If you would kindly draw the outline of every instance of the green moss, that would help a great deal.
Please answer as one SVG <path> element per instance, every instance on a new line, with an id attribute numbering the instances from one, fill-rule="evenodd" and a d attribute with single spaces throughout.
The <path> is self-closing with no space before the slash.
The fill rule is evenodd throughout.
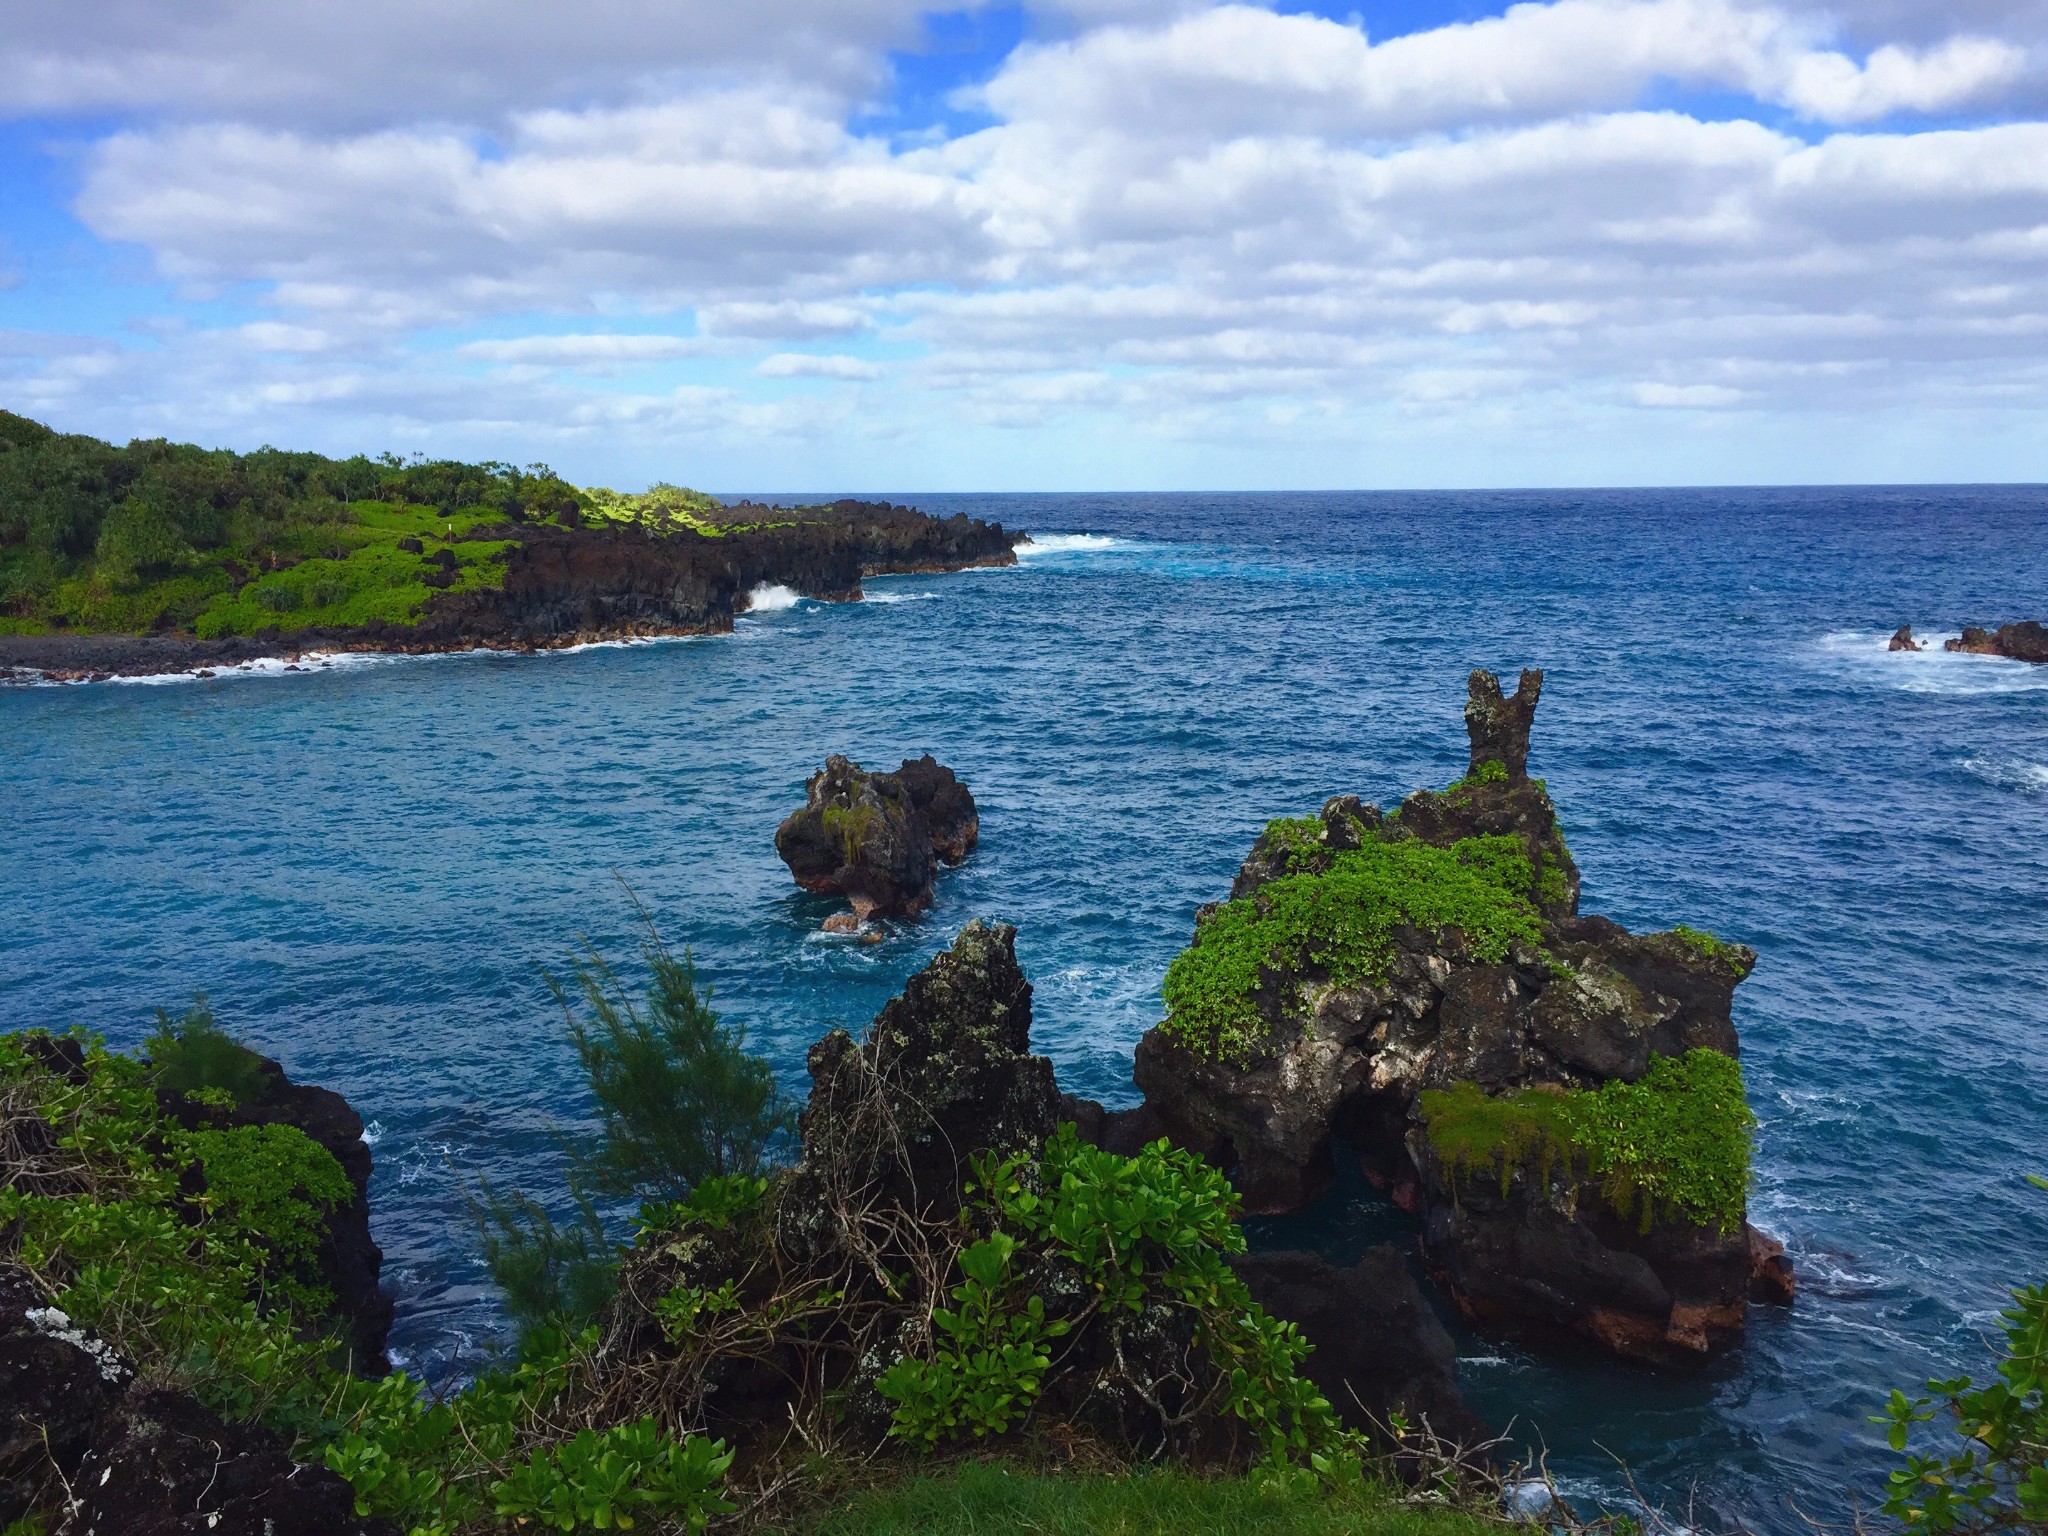
<path id="1" fill-rule="evenodd" d="M 1680 925 L 1668 930 L 1686 949 L 1700 959 L 1725 963 L 1742 970 L 1742 961 L 1735 947 L 1703 931 Z"/>
<path id="2" fill-rule="evenodd" d="M 1470 1081 L 1421 1094 L 1419 1104 L 1431 1146 L 1456 1178 L 1476 1172 L 1497 1173 L 1504 1195 L 1515 1173 L 1532 1169 L 1545 1184 L 1556 1173 L 1596 1181 L 1613 1210 L 1648 1229 L 1656 1219 L 1686 1220 L 1731 1231 L 1742 1221 L 1748 1188 L 1753 1114 L 1747 1105 L 1739 1062 L 1718 1052 L 1698 1048 L 1680 1057 L 1658 1057 L 1638 1083 L 1609 1082 L 1594 1090 L 1550 1091 L 1531 1088 L 1492 1098 Z"/>
<path id="3" fill-rule="evenodd" d="M 1413 840 L 1369 842 L 1358 850 L 1336 853 L 1326 873 L 1294 872 L 1216 910 L 1168 970 L 1163 989 L 1168 1015 L 1162 1027 L 1177 1042 L 1214 1060 L 1243 1060 L 1265 1046 L 1270 1031 L 1255 1002 L 1264 971 L 1316 966 L 1339 986 L 1380 980 L 1393 953 L 1392 932 L 1398 926 L 1459 929 L 1477 959 L 1498 962 L 1515 943 L 1540 943 L 1540 920 L 1528 896 L 1535 878 L 1520 839 L 1508 835 L 1465 839 L 1446 851 Z"/>
<path id="4" fill-rule="evenodd" d="M 847 861 L 852 862 L 872 825 L 876 812 L 873 806 L 863 804 L 850 807 L 828 805 L 821 813 L 822 823 L 827 833 L 834 836 L 840 841 Z"/>

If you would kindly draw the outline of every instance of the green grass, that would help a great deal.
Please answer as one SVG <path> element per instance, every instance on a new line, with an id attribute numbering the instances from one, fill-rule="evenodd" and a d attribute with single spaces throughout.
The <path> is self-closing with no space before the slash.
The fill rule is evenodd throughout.
<path id="1" fill-rule="evenodd" d="M 1393 952 L 1393 930 L 1405 924 L 1428 930 L 1457 928 L 1476 959 L 1501 961 L 1515 943 L 1540 944 L 1541 922 L 1531 898 L 1536 879 L 1520 838 L 1500 836 L 1465 839 L 1444 850 L 1415 840 L 1371 841 L 1358 850 L 1336 853 L 1326 872 L 1296 871 L 1224 905 L 1199 926 L 1194 941 L 1169 967 L 1162 991 L 1168 1014 L 1161 1028 L 1178 1043 L 1216 1061 L 1244 1061 L 1266 1046 L 1271 1032 L 1255 1001 L 1265 972 L 1317 967 L 1340 987 L 1381 979 Z"/>
<path id="2" fill-rule="evenodd" d="M 1503 1524 L 1439 1508 L 1403 1507 L 1394 1491 L 1372 1483 L 1344 1493 L 1297 1487 L 1265 1487 L 1249 1478 L 1209 1478 L 1164 1469 L 1123 1475 L 1078 1471 L 1035 1472 L 972 1461 L 856 1495 L 812 1523 L 789 1526 L 793 1536 L 1048 1536 L 1476 1536 L 1501 1530 Z"/>
<path id="3" fill-rule="evenodd" d="M 1638 1083 L 1609 1082 L 1594 1090 L 1549 1091 L 1528 1088 L 1491 1098 L 1474 1082 L 1423 1092 L 1418 1101 L 1431 1146 L 1456 1177 L 1477 1172 L 1498 1174 L 1504 1196 L 1516 1170 L 1532 1170 L 1547 1184 L 1554 1171 L 1595 1180 L 1616 1213 L 1637 1219 L 1644 1232 L 1661 1216 L 1734 1230 L 1743 1219 L 1749 1182 L 1753 1115 L 1745 1099 L 1740 1065 L 1734 1058 L 1698 1048 L 1680 1057 L 1658 1057 Z"/>

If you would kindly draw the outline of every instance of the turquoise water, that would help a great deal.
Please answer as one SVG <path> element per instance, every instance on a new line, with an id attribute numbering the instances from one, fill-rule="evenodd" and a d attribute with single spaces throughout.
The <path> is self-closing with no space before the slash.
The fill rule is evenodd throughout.
<path id="1" fill-rule="evenodd" d="M 317 672 L 0 692 L 0 1027 L 85 1023 L 126 1045 L 195 993 L 294 1073 L 343 1090 L 376 1127 L 375 1227 L 399 1301 L 396 1352 L 430 1373 L 462 1368 L 498 1328 L 461 1212 L 470 1177 L 549 1188 L 585 1107 L 543 976 L 584 936 L 618 957 L 633 943 L 627 881 L 798 1091 L 804 1046 L 835 1023 L 857 1027 L 970 915 L 1011 919 L 1037 995 L 1037 1037 L 1071 1090 L 1127 1103 L 1129 1055 L 1198 903 L 1219 897 L 1263 820 L 1351 790 L 1385 802 L 1463 771 L 1462 678 L 1471 665 L 1548 671 L 1531 770 L 1547 776 L 1586 879 L 1585 905 L 1638 928 L 1684 921 L 1754 945 L 1762 961 L 1737 998 L 1751 1096 L 1762 1121 L 1754 1218 L 1792 1245 L 1806 1287 L 1791 1313 L 1757 1312 L 1747 1345 L 1699 1376 L 1671 1378 L 1462 1337 L 1467 1394 L 1580 1489 L 1618 1488 L 1617 1455 L 1659 1496 L 1774 1530 L 1801 1529 L 1787 1502 L 1838 1520 L 1879 1484 L 1887 1459 L 1865 1419 L 1889 1387 L 1980 1362 L 2005 1286 L 2048 1273 L 2048 1200 L 2019 1179 L 2048 1157 L 2048 671 L 1993 659 L 1885 653 L 1888 632 L 2048 615 L 2048 493 L 2020 490 L 924 498 L 1057 537 L 1010 570 L 875 581 L 862 605 L 802 604 L 743 620 L 734 636 L 533 656 L 356 661 Z M 922 923 L 871 949 L 816 933 L 829 905 L 795 892 L 771 845 L 806 776 L 834 749 L 876 764 L 928 749 L 959 770 L 982 804 L 982 845 Z M 1263 1234 L 1343 1249 L 1408 1229 L 1362 1188 Z"/>

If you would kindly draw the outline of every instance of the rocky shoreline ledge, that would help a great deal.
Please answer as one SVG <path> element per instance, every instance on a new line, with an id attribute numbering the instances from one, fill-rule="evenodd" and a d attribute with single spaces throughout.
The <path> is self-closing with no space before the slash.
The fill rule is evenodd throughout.
<path id="1" fill-rule="evenodd" d="M 225 669 L 256 661 L 345 653 L 430 654 L 484 649 L 529 652 L 624 639 L 727 633 L 755 590 L 775 586 L 821 601 L 858 601 L 864 578 L 1014 565 L 1023 535 L 963 514 L 941 519 L 905 506 L 845 500 L 818 507 L 774 509 L 746 503 L 728 509 L 731 530 L 714 534 L 612 523 L 574 526 L 527 522 L 467 529 L 461 541 L 516 540 L 504 556 L 503 585 L 438 593 L 415 623 L 303 628 L 205 639 L 188 633 L 111 634 L 53 630 L 38 634 L 0 634 L 0 682 L 78 682 Z"/>

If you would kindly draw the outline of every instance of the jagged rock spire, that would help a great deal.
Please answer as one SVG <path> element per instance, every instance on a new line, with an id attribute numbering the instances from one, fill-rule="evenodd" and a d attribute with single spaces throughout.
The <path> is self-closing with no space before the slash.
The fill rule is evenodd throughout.
<path id="1" fill-rule="evenodd" d="M 1522 669 L 1516 694 L 1504 698 L 1495 673 L 1475 669 L 1468 678 L 1468 699 L 1464 713 L 1470 741 L 1470 764 L 1474 770 L 1487 761 L 1501 762 L 1512 780 L 1525 779 L 1531 727 L 1544 678 L 1541 669 Z"/>

